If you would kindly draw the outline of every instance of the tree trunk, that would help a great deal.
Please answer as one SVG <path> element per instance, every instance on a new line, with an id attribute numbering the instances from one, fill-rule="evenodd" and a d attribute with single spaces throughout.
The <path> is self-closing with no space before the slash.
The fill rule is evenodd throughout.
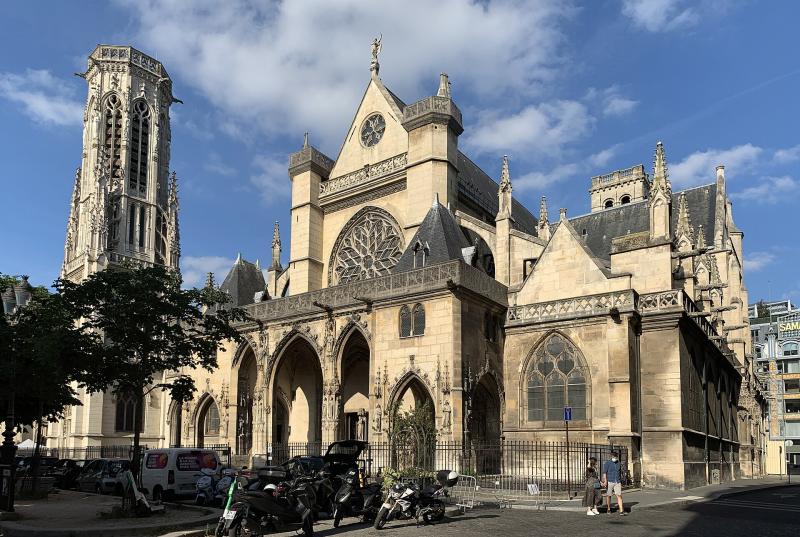
<path id="1" fill-rule="evenodd" d="M 38 490 L 41 458 L 41 450 L 40 446 L 41 442 L 41 435 L 42 425 L 41 425 L 43 410 L 43 403 L 39 402 L 39 415 L 36 424 L 35 447 L 31 467 L 32 485 L 32 489 L 34 492 Z"/>
<path id="2" fill-rule="evenodd" d="M 141 456 L 140 451 L 140 433 L 142 428 L 143 418 L 143 410 L 144 396 L 141 388 L 138 388 L 136 395 L 136 403 L 134 413 L 134 437 L 133 452 L 131 462 L 131 470 L 135 483 L 139 484 L 139 478 L 140 460 Z"/>

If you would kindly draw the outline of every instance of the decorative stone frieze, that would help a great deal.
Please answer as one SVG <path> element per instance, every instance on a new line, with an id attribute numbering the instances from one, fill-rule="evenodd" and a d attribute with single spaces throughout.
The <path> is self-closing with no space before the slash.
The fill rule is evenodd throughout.
<path id="1" fill-rule="evenodd" d="M 534 323 L 570 318 L 608 314 L 611 308 L 616 308 L 620 310 L 631 310 L 635 308 L 635 295 L 633 290 L 626 290 L 561 300 L 509 307 L 506 317 L 506 326 L 516 326 Z"/>
<path id="2" fill-rule="evenodd" d="M 407 163 L 407 153 L 403 153 L 371 165 L 367 164 L 362 168 L 355 171 L 320 183 L 320 198 L 355 187 L 362 187 L 374 181 L 396 172 L 404 169 Z"/>

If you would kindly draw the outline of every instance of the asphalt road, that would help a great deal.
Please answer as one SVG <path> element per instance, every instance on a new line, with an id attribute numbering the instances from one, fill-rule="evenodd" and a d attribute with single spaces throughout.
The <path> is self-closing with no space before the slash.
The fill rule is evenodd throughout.
<path id="1" fill-rule="evenodd" d="M 419 527 L 412 521 L 392 521 L 381 532 L 359 523 L 354 519 L 345 519 L 339 529 L 332 528 L 330 521 L 323 521 L 315 526 L 315 534 L 321 536 L 378 536 L 445 537 L 449 536 L 472 537 L 562 536 L 610 537 L 631 536 L 664 537 L 669 536 L 700 536 L 705 537 L 746 535 L 755 537 L 800 536 L 800 487 L 781 487 L 739 494 L 710 502 L 692 504 L 687 506 L 671 506 L 637 511 L 635 504 L 626 518 L 615 514 L 590 517 L 582 513 L 559 511 L 541 511 L 517 509 L 501 510 L 490 508 L 477 509 L 464 516 L 449 517 L 439 524 Z M 280 535 L 296 535 L 293 530 Z"/>

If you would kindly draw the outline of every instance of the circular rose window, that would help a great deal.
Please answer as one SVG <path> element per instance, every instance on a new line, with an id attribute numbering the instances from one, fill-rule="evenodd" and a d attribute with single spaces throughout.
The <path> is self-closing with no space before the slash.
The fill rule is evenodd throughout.
<path id="1" fill-rule="evenodd" d="M 374 113 L 367 118 L 362 125 L 360 135 L 361 143 L 366 147 L 371 147 L 376 145 L 381 139 L 384 133 L 386 126 L 385 120 L 382 115 L 378 113 Z"/>

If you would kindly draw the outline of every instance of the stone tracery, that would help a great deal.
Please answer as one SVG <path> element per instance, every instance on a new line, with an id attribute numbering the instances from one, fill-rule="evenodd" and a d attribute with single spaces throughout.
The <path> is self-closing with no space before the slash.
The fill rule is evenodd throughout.
<path id="1" fill-rule="evenodd" d="M 365 207 L 354 216 L 343 229 L 337 240 L 331 257 L 328 282 L 332 285 L 387 275 L 400 259 L 404 248 L 402 232 L 394 219 L 387 211 L 374 207 Z"/>

